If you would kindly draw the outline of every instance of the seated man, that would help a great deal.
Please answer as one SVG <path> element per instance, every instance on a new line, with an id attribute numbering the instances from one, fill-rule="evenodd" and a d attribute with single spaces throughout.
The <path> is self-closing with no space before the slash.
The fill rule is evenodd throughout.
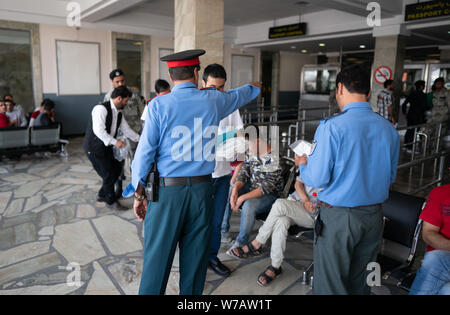
<path id="1" fill-rule="evenodd" d="M 248 243 L 250 234 L 254 225 L 256 215 L 268 213 L 276 200 L 283 189 L 283 181 L 281 175 L 281 169 L 279 163 L 279 157 L 278 153 L 272 152 L 272 148 L 264 141 L 260 139 L 258 128 L 253 127 L 256 131 L 256 136 L 249 140 L 249 145 L 248 154 L 243 164 L 231 194 L 230 203 L 232 210 L 237 213 L 242 205 L 240 228 L 240 232 L 234 244 L 227 253 L 234 257 L 230 250 L 236 247 L 240 247 Z"/>
<path id="2" fill-rule="evenodd" d="M 450 295 L 450 185 L 444 185 L 433 189 L 428 198 L 427 203 L 420 217 L 424 222 L 422 236 L 424 241 L 428 244 L 426 253 L 411 289 L 410 295 Z"/>
<path id="3" fill-rule="evenodd" d="M 43 101 L 40 106 L 39 108 L 35 109 L 35 111 L 31 114 L 30 118 L 29 127 L 34 127 L 35 120 L 37 119 L 40 114 L 44 112 L 44 101 Z"/>
<path id="4" fill-rule="evenodd" d="M 19 111 L 17 110 L 15 110 L 15 103 L 12 101 L 8 99 L 5 99 L 4 102 L 6 106 L 6 110 L 5 114 L 8 116 L 11 123 L 11 127 L 21 127 L 20 123 L 21 119 L 21 115 Z"/>
<path id="5" fill-rule="evenodd" d="M 8 94 L 4 95 L 4 100 L 11 101 L 13 105 L 14 109 L 13 110 L 17 112 L 18 112 L 18 121 L 17 126 L 22 127 L 26 127 L 28 123 L 26 116 L 25 118 L 25 113 L 23 108 L 21 105 L 14 102 L 14 98 L 11 94 Z"/>
<path id="6" fill-rule="evenodd" d="M 7 111 L 6 104 L 3 100 L 0 100 L 0 128 L 7 128 L 11 127 L 12 124 L 9 117 L 6 114 Z M 17 121 L 14 122 L 17 123 Z"/>
<path id="7" fill-rule="evenodd" d="M 153 99 L 159 96 L 164 95 L 171 93 L 171 90 L 170 85 L 167 81 L 160 79 L 158 79 L 155 83 L 155 88 L 156 96 L 147 101 L 147 105 L 145 107 L 141 117 L 141 121 L 142 120 L 144 124 L 147 117 L 148 107 L 148 105 Z"/>
<path id="8" fill-rule="evenodd" d="M 314 193 L 319 193 L 321 190 L 306 186 L 302 182 L 300 176 L 296 179 L 295 188 L 295 192 L 292 193 L 287 200 L 283 199 L 279 199 L 274 203 L 270 212 L 263 226 L 259 229 L 259 233 L 253 241 L 247 245 L 233 249 L 232 254 L 238 258 L 244 258 L 258 256 L 262 253 L 262 247 L 272 234 L 271 256 L 272 264 L 262 273 L 258 276 L 257 283 L 263 286 L 267 285 L 282 273 L 281 265 L 284 257 L 284 253 L 286 246 L 286 240 L 289 228 L 292 224 L 307 228 L 313 228 L 315 220 L 314 218 L 315 208 L 312 201 Z M 296 156 L 296 164 L 298 167 L 300 157 Z"/>
<path id="9" fill-rule="evenodd" d="M 54 119 L 55 117 L 55 111 L 54 113 L 55 104 L 52 100 L 48 99 L 45 99 L 42 103 L 42 110 L 43 110 L 40 114 L 35 120 L 33 126 L 34 127 L 49 127 L 55 125 Z"/>

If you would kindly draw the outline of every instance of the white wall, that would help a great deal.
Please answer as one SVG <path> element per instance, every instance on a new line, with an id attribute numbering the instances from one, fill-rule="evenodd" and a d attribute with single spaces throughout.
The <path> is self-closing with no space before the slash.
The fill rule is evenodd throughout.
<path id="1" fill-rule="evenodd" d="M 231 87 L 231 77 L 232 59 L 232 55 L 236 55 L 253 56 L 254 58 L 254 80 L 259 81 L 261 77 L 260 69 L 261 59 L 261 54 L 259 49 L 243 49 L 235 48 L 230 44 L 225 43 L 224 48 L 224 63 L 223 65 L 227 72 L 228 80 L 225 87 L 228 91 Z"/>
<path id="2" fill-rule="evenodd" d="M 297 53 L 284 52 L 280 52 L 280 91 L 300 91 L 300 77 L 303 66 L 307 64 L 316 64 L 317 60 L 317 57 L 309 56 L 302 55 Z"/>
<path id="3" fill-rule="evenodd" d="M 106 93 L 111 90 L 111 83 L 109 78 L 109 74 L 112 69 L 111 32 L 103 30 L 82 28 L 79 30 L 70 27 L 40 24 L 40 28 L 42 68 L 43 94 L 58 94 L 57 70 L 56 47 L 56 40 L 61 40 L 100 43 L 100 60 L 101 82 L 101 89 L 102 93 Z"/>

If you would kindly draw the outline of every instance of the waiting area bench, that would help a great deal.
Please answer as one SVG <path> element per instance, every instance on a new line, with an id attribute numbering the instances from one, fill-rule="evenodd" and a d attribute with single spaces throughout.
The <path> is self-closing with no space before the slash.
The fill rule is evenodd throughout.
<path id="1" fill-rule="evenodd" d="M 37 152 L 50 152 L 55 153 L 59 151 L 65 155 L 65 146 L 68 142 L 64 140 L 60 139 L 60 133 L 61 127 L 59 123 L 54 126 L 48 127 L 33 127 L 29 128 L 25 127 L 21 128 L 4 128 L 0 129 L 0 157 L 19 157 L 23 154 L 31 154 Z"/>

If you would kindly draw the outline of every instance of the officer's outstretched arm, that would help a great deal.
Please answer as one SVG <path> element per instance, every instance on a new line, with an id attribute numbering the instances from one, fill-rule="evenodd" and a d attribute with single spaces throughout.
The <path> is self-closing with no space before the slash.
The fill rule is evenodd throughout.
<path id="1" fill-rule="evenodd" d="M 258 97 L 261 91 L 258 87 L 248 84 L 242 87 L 222 93 L 223 101 L 220 105 L 219 112 L 221 120 L 240 108 L 246 105 Z"/>

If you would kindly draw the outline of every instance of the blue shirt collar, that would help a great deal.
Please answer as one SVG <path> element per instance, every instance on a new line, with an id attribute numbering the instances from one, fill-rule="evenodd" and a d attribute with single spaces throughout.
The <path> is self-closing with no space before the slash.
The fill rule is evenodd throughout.
<path id="1" fill-rule="evenodd" d="M 353 102 L 348 104 L 344 107 L 342 112 L 345 112 L 351 109 L 358 109 L 356 108 L 365 109 L 370 109 L 371 111 L 371 107 L 370 103 L 366 102 Z"/>
<path id="2" fill-rule="evenodd" d="M 182 83 L 178 84 L 173 87 L 172 92 L 178 90 L 178 89 L 193 88 L 198 88 L 195 84 L 190 82 L 185 82 L 187 83 Z"/>

